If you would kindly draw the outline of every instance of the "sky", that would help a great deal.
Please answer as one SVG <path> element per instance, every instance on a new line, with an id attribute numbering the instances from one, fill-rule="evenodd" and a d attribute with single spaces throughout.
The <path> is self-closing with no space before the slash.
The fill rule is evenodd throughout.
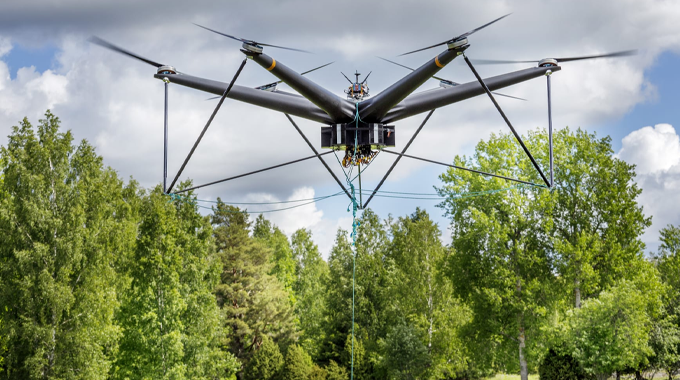
<path id="1" fill-rule="evenodd" d="M 307 76 L 342 97 L 347 83 L 340 73 L 373 72 L 368 82 L 373 96 L 409 72 L 376 58 L 382 56 L 415 68 L 444 49 L 439 48 L 402 57 L 398 55 L 460 34 L 511 12 L 510 16 L 470 37 L 469 58 L 538 60 L 552 56 L 590 55 L 638 48 L 638 56 L 567 63 L 552 77 L 554 128 L 583 128 L 601 137 L 610 136 L 616 156 L 637 166 L 637 180 L 643 191 L 639 200 L 654 223 L 642 236 L 649 252 L 658 249 L 659 228 L 680 222 L 680 122 L 676 104 L 680 90 L 680 5 L 677 1 L 647 0 L 554 1 L 550 0 L 416 1 L 192 1 L 131 1 L 24 0 L 0 3 L 0 144 L 5 144 L 13 126 L 26 116 L 34 124 L 50 108 L 78 140 L 87 139 L 122 178 L 133 178 L 149 188 L 163 181 L 163 83 L 153 78 L 155 68 L 88 43 L 93 34 L 156 61 L 173 65 L 184 73 L 229 82 L 243 59 L 239 43 L 196 27 L 193 22 L 241 37 L 313 51 L 309 54 L 265 48 L 266 53 L 299 72 L 333 61 L 331 65 Z M 310 150 L 282 114 L 227 99 L 181 178 L 203 183 L 310 155 Z M 456 155 L 472 154 L 476 143 L 492 134 L 508 130 L 488 99 L 479 97 L 438 109 L 410 148 L 408 153 L 450 163 Z M 272 202 L 312 198 L 337 193 L 337 184 L 318 161 L 312 160 L 199 190 L 198 199 L 234 202 Z M 174 176 L 217 103 L 206 100 L 210 95 L 171 84 L 169 98 L 169 173 Z M 352 229 L 347 197 L 336 197 L 288 210 L 265 214 L 289 235 L 299 228 L 309 228 L 322 253 L 327 257 L 338 228 Z M 520 133 L 547 126 L 546 83 L 541 77 L 501 91 L 527 100 L 497 99 Z M 433 193 L 445 168 L 403 158 L 381 189 L 389 191 Z M 375 198 L 369 206 L 382 217 L 410 215 L 418 206 L 427 210 L 443 231 L 442 240 L 449 243 L 448 222 L 436 201 Z M 253 87 L 277 80 L 269 72 L 250 61 L 236 83 Z M 382 154 L 362 176 L 364 188 L 374 188 L 395 158 Z M 401 150 L 424 117 L 425 113 L 397 122 L 397 150 Z M 453 81 L 467 82 L 475 80 L 462 60 L 457 59 L 437 74 Z M 483 77 L 530 67 L 526 64 L 476 67 Z M 295 119 L 308 138 L 319 147 L 319 123 Z M 280 208 L 284 205 L 248 206 L 250 212 Z M 342 177 L 337 161 L 328 155 L 327 163 Z M 439 86 L 431 79 L 418 92 Z"/>

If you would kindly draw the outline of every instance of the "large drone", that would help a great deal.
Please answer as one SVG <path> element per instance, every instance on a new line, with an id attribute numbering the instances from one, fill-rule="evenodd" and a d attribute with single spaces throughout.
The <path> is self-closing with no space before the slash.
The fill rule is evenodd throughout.
<path id="1" fill-rule="evenodd" d="M 486 93 L 507 124 L 547 187 L 553 187 L 552 129 L 550 102 L 550 74 L 562 69 L 558 63 L 578 60 L 631 55 L 632 51 L 577 57 L 553 58 L 531 61 L 496 61 L 480 60 L 475 63 L 537 63 L 537 66 L 488 78 L 482 79 L 464 52 L 470 47 L 468 36 L 506 17 L 506 15 L 473 30 L 439 43 L 403 54 L 411 54 L 443 45 L 447 48 L 415 70 L 384 58 L 382 59 L 413 71 L 374 97 L 368 97 L 367 75 L 361 82 L 357 71 L 355 81 L 348 79 L 350 86 L 345 91 L 347 99 L 339 97 L 302 75 L 326 65 L 299 74 L 263 52 L 265 47 L 299 51 L 303 50 L 267 44 L 233 36 L 202 26 L 198 26 L 242 43 L 241 50 L 246 56 L 230 83 L 226 83 L 184 74 L 173 67 L 150 60 L 95 37 L 92 42 L 157 67 L 157 72 L 154 77 L 165 82 L 166 97 L 165 124 L 164 190 L 169 194 L 225 99 L 229 98 L 284 113 L 312 150 L 314 155 L 270 167 L 177 191 L 178 193 L 238 178 L 317 157 L 349 197 L 354 198 L 321 157 L 335 151 L 345 151 L 343 166 L 350 167 L 368 165 L 380 151 L 395 154 L 397 158 L 366 202 L 359 204 L 359 208 L 365 208 L 402 157 L 412 158 L 465 170 L 470 169 L 407 155 L 406 151 L 436 109 Z M 493 91 L 542 76 L 547 76 L 548 92 L 550 167 L 548 179 L 494 98 Z M 220 100 L 170 186 L 166 186 L 167 170 L 167 88 L 169 82 L 218 95 Z M 240 86 L 234 83 L 249 58 L 281 80 L 255 88 Z M 396 136 L 394 123 L 405 118 L 427 112 L 426 117 L 400 153 L 384 149 L 395 146 Z M 478 81 L 461 84 L 446 80 L 435 76 L 442 68 L 461 55 Z M 291 115 L 321 123 L 321 147 L 333 150 L 320 154 L 293 120 Z M 440 79 L 440 89 L 412 94 L 430 78 Z M 481 174 L 527 184 L 530 182 L 495 174 L 474 171 Z M 280 91 L 275 87 L 283 81 L 299 94 Z"/>

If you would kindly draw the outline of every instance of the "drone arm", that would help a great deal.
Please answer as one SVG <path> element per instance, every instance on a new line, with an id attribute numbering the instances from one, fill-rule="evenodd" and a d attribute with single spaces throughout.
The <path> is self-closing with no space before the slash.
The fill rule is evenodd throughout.
<path id="1" fill-rule="evenodd" d="M 234 85 L 228 94 L 228 98 L 300 117 L 306 119 L 325 124 L 330 124 L 333 122 L 327 113 L 306 99 L 295 96 L 289 96 L 242 86 Z M 167 78 L 172 83 L 192 88 L 221 96 L 225 91 L 229 84 L 227 83 L 192 76 L 184 74 L 156 74 L 155 77 L 159 79 Z"/>
<path id="2" fill-rule="evenodd" d="M 446 65 L 452 61 L 464 48 L 458 48 L 444 51 L 434 58 L 430 60 L 367 102 L 360 107 L 360 115 L 362 119 L 367 121 L 380 120 L 396 105 L 438 72 Z"/>
<path id="3" fill-rule="evenodd" d="M 341 98 L 307 78 L 289 68 L 280 62 L 265 54 L 253 54 L 252 60 L 270 72 L 328 114 L 333 123 L 341 122 L 353 119 L 355 110 L 354 105 Z"/>
<path id="4" fill-rule="evenodd" d="M 412 116 L 477 96 L 485 94 L 485 91 L 477 80 L 437 91 L 430 91 L 412 95 L 406 98 L 400 103 L 388 112 L 381 121 L 383 123 L 391 123 Z M 517 84 L 535 78 L 543 76 L 549 71 L 555 72 L 562 69 L 558 66 L 550 67 L 536 67 L 509 73 L 485 79 L 484 82 L 491 91 Z"/>

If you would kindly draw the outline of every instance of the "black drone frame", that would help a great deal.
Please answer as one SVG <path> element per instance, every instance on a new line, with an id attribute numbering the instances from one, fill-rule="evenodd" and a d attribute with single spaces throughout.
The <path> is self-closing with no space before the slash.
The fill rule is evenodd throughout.
<path id="1" fill-rule="evenodd" d="M 170 81 L 167 76 L 162 78 L 165 84 L 164 152 L 163 187 L 166 194 L 178 194 L 221 183 L 308 160 L 317 157 L 347 196 L 352 200 L 352 196 L 337 176 L 321 157 L 334 152 L 319 153 L 288 113 L 283 113 L 313 152 L 313 155 L 271 166 L 257 170 L 183 189 L 171 193 L 173 188 L 223 103 L 228 96 L 247 61 L 247 57 L 241 64 L 232 80 L 226 88 L 214 110 L 169 187 L 167 185 L 168 128 L 168 85 Z M 543 75 L 547 77 L 548 102 L 549 146 L 549 154 L 550 164 L 549 173 L 550 179 L 548 179 L 500 106 L 488 86 L 478 73 L 470 60 L 461 52 L 465 61 L 478 81 L 479 85 L 488 96 L 508 126 L 548 188 L 554 185 L 551 97 L 551 86 L 550 77 L 552 70 L 545 70 Z M 428 114 L 400 153 L 381 148 L 382 152 L 393 154 L 397 157 L 364 204 L 360 204 L 360 208 L 366 208 L 369 203 L 382 186 L 402 157 L 405 157 L 431 163 L 524 184 L 537 186 L 531 182 L 436 161 L 406 154 L 408 149 L 430 118 L 436 108 L 430 110 Z M 554 66 L 559 70 L 559 66 Z"/>
<path id="2" fill-rule="evenodd" d="M 524 184 L 542 186 L 527 181 L 408 155 L 406 152 L 436 109 L 486 93 L 511 131 L 548 189 L 554 186 L 551 96 L 551 74 L 562 69 L 557 63 L 578 60 L 632 55 L 636 51 L 623 51 L 609 54 L 524 61 L 498 61 L 478 60 L 479 63 L 538 63 L 538 66 L 483 79 L 464 53 L 469 46 L 468 36 L 502 19 L 506 15 L 468 32 L 443 42 L 404 54 L 409 54 L 446 44 L 448 48 L 416 69 L 386 60 L 413 71 L 376 96 L 356 103 L 343 99 L 302 75 L 328 65 L 324 65 L 300 74 L 262 52 L 264 46 L 299 51 L 301 50 L 261 43 L 233 36 L 204 27 L 203 28 L 243 43 L 241 50 L 246 56 L 231 81 L 226 83 L 193 76 L 176 71 L 174 67 L 150 60 L 95 37 L 91 41 L 102 46 L 159 68 L 154 77 L 165 82 L 164 153 L 163 188 L 166 194 L 178 194 L 315 158 L 319 160 L 350 199 L 354 198 L 322 157 L 335 151 L 319 153 L 297 125 L 291 115 L 327 125 L 344 127 L 348 130 L 356 130 L 353 125 L 357 120 L 382 126 L 422 113 L 428 114 L 400 153 L 380 148 L 380 151 L 396 155 L 395 160 L 365 203 L 359 203 L 359 208 L 365 209 L 403 156 L 414 159 Z M 175 185 L 226 98 L 240 101 L 283 113 L 315 154 L 295 160 L 172 192 Z M 495 99 L 493 91 L 539 77 L 547 75 L 548 107 L 549 156 L 550 163 L 548 179 Z M 217 95 L 221 98 L 170 185 L 167 185 L 168 129 L 168 83 L 173 83 Z M 277 77 L 280 81 L 254 88 L 234 85 L 249 58 Z M 476 81 L 460 84 L 434 76 L 458 56 L 462 56 L 475 77 Z M 432 77 L 441 80 L 445 88 L 413 94 L 415 90 Z M 285 82 L 299 94 L 294 94 L 276 90 L 276 84 Z"/>

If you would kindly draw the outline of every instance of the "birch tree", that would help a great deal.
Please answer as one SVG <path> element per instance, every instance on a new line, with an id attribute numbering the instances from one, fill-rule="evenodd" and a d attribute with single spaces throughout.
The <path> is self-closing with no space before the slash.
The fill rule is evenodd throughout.
<path id="1" fill-rule="evenodd" d="M 114 323 L 114 313 L 119 303 L 116 292 L 116 257 L 128 254 L 127 250 L 134 239 L 134 220 L 129 217 L 129 207 L 124 196 L 123 184 L 114 171 L 103 166 L 102 160 L 85 140 L 74 146 L 71 132 L 60 130 L 60 120 L 48 111 L 35 129 L 26 118 L 12 130 L 7 146 L 0 150 L 3 179 L 0 183 L 0 316 L 2 323 L 0 334 L 7 342 L 3 377 L 19 379 L 107 379 L 122 330 Z"/>

